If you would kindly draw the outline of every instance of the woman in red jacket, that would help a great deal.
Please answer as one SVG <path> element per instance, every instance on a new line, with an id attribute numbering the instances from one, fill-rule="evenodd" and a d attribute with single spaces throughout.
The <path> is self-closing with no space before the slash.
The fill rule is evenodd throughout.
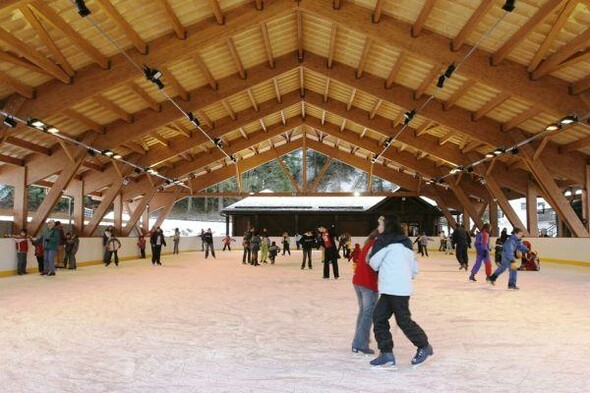
<path id="1" fill-rule="evenodd" d="M 378 298 L 377 277 L 377 273 L 368 265 L 368 256 L 379 233 L 375 229 L 368 237 L 360 253 L 352 281 L 357 297 L 359 308 L 356 324 L 355 332 L 352 344 L 352 352 L 355 354 L 362 354 L 367 355 L 376 353 L 369 346 L 369 340 L 371 329 L 374 308 Z"/>

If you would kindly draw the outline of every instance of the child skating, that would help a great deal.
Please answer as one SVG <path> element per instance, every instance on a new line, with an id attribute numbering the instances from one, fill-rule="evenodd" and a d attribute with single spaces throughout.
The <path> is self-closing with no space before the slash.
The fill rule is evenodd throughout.
<path id="1" fill-rule="evenodd" d="M 490 254 L 490 224 L 486 222 L 483 226 L 481 231 L 476 235 L 475 240 L 475 246 L 477 254 L 476 261 L 471 271 L 469 279 L 472 283 L 473 282 L 477 281 L 475 277 L 480 269 L 482 262 L 485 264 L 486 277 L 488 281 L 492 271 L 491 261 Z"/>
<path id="2" fill-rule="evenodd" d="M 505 270 L 509 268 L 509 276 L 508 289 L 513 290 L 519 290 L 516 284 L 517 280 L 517 272 L 521 262 L 516 260 L 516 251 L 525 252 L 529 251 L 527 247 L 523 245 L 521 241 L 523 234 L 522 230 L 519 228 L 514 228 L 511 236 L 504 242 L 502 252 L 502 263 L 490 277 L 489 282 L 494 286 L 497 279 Z"/>

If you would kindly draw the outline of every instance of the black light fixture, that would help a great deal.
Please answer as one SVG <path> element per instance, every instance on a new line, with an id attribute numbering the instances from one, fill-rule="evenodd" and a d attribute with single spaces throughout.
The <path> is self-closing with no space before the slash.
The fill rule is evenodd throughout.
<path id="1" fill-rule="evenodd" d="M 214 144 L 219 148 L 222 148 L 223 146 L 223 142 L 219 137 L 218 139 L 217 137 L 213 139 Z"/>
<path id="2" fill-rule="evenodd" d="M 169 179 L 166 179 L 165 182 L 166 185 L 169 185 L 173 182 Z"/>
<path id="3" fill-rule="evenodd" d="M 450 78 L 451 77 L 453 73 L 456 69 L 455 63 L 454 62 L 449 65 L 444 74 L 444 75 L 446 78 Z"/>
<path id="4" fill-rule="evenodd" d="M 467 173 L 473 173 L 474 171 L 474 167 L 471 165 L 467 167 L 466 170 Z"/>
<path id="5" fill-rule="evenodd" d="M 512 12 L 515 8 L 515 6 L 516 0 L 506 0 L 504 5 L 501 8 L 507 12 Z"/>
<path id="6" fill-rule="evenodd" d="M 188 112 L 188 117 L 189 121 L 197 127 L 201 126 L 200 125 L 200 121 L 196 118 L 192 112 Z"/>
<path id="7" fill-rule="evenodd" d="M 106 149 L 102 151 L 101 154 L 107 157 L 111 158 L 116 154 L 110 150 Z"/>
<path id="8" fill-rule="evenodd" d="M 14 118 L 10 116 L 7 116 L 4 118 L 3 125 L 9 128 L 14 128 L 17 126 L 17 122 Z"/>
<path id="9" fill-rule="evenodd" d="M 437 181 L 438 184 L 444 184 L 444 180 L 443 178 L 439 178 Z"/>
<path id="10" fill-rule="evenodd" d="M 144 170 L 143 169 L 139 167 L 135 167 L 134 170 L 134 171 L 136 174 L 140 174 L 144 172 Z"/>
<path id="11" fill-rule="evenodd" d="M 75 5 L 77 9 L 78 13 L 81 17 L 85 17 L 91 14 L 91 12 L 87 7 L 85 3 L 85 0 L 75 0 Z"/>
<path id="12" fill-rule="evenodd" d="M 149 68 L 147 65 L 144 65 L 144 74 L 147 80 L 153 83 L 160 90 L 164 88 L 164 84 L 161 80 L 162 74 L 160 70 L 154 69 Z"/>
<path id="13" fill-rule="evenodd" d="M 129 177 L 125 177 L 122 182 L 123 185 L 125 186 L 129 184 L 131 180 Z"/>
<path id="14" fill-rule="evenodd" d="M 154 169 L 150 167 L 149 167 L 145 169 L 145 172 L 152 175 L 156 175 L 158 174 L 157 170 Z"/>
<path id="15" fill-rule="evenodd" d="M 569 115 L 559 120 L 559 124 L 562 125 L 560 126 L 567 125 L 578 122 L 579 120 L 578 116 L 574 114 L 575 115 Z"/>
<path id="16" fill-rule="evenodd" d="M 237 161 L 237 159 L 232 155 L 230 155 L 229 158 L 232 162 L 236 163 Z"/>
<path id="17" fill-rule="evenodd" d="M 377 159 L 376 157 L 372 157 L 370 161 L 371 161 L 372 164 L 376 163 Z"/>
<path id="18" fill-rule="evenodd" d="M 385 140 L 384 145 L 387 149 L 391 144 L 393 140 L 393 138 L 391 137 L 389 137 Z"/>
<path id="19" fill-rule="evenodd" d="M 505 153 L 506 151 L 507 150 L 503 147 L 500 147 L 496 148 L 493 152 L 493 154 L 496 156 L 498 156 Z"/>
<path id="20" fill-rule="evenodd" d="M 463 171 L 463 167 L 459 166 L 459 167 L 452 168 L 449 173 L 453 175 L 459 173 Z"/>
<path id="21" fill-rule="evenodd" d="M 444 87 L 445 79 L 446 81 L 446 76 L 444 74 L 439 76 L 438 81 L 436 85 L 438 88 L 442 88 Z"/>
<path id="22" fill-rule="evenodd" d="M 188 179 L 195 179 L 196 177 L 197 176 L 193 173 L 191 173 L 188 175 Z"/>
<path id="23" fill-rule="evenodd" d="M 96 150 L 92 148 L 88 148 L 87 151 L 88 154 L 93 157 L 97 155 L 97 151 Z"/>
<path id="24" fill-rule="evenodd" d="M 35 128 L 42 131 L 45 131 L 47 124 L 42 121 L 38 119 L 33 118 L 29 118 L 27 121 L 27 125 L 31 127 Z"/>
<path id="25" fill-rule="evenodd" d="M 519 154 L 520 150 L 518 147 L 514 147 L 510 150 L 511 154 L 515 155 Z"/>
<path id="26" fill-rule="evenodd" d="M 414 118 L 416 114 L 416 110 L 414 108 L 413 110 L 405 112 L 404 115 L 404 125 L 406 125 Z"/>
<path id="27" fill-rule="evenodd" d="M 560 129 L 561 128 L 561 124 L 557 123 L 551 123 L 545 127 L 545 131 L 556 131 Z"/>

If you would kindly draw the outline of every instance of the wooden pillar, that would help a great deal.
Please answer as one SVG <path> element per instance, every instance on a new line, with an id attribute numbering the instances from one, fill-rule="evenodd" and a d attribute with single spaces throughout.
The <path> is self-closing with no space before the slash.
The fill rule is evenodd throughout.
<path id="1" fill-rule="evenodd" d="M 527 213 L 527 225 L 528 231 L 531 237 L 539 237 L 538 228 L 538 221 L 537 198 L 537 191 L 535 185 L 531 179 L 528 180 L 527 187 L 526 203 Z"/>
<path id="2" fill-rule="evenodd" d="M 150 204 L 146 203 L 141 216 L 142 224 L 144 232 L 145 233 L 146 233 L 151 230 L 149 223 L 149 205 Z"/>
<path id="3" fill-rule="evenodd" d="M 483 226 L 483 222 L 480 217 L 477 216 L 478 213 L 472 203 L 470 199 L 459 185 L 460 184 L 455 184 L 455 179 L 451 177 L 447 182 L 451 190 L 458 200 L 462 206 L 464 212 L 464 216 L 472 218 L 479 229 Z M 467 222 L 467 227 L 465 223 L 463 225 L 468 232 L 470 229 L 469 224 L 469 220 L 463 220 Z"/>
<path id="4" fill-rule="evenodd" d="M 103 196 L 103 198 L 100 204 L 94 212 L 92 218 L 89 223 L 85 226 L 83 234 L 87 237 L 91 237 L 93 233 L 105 215 L 108 209 L 121 190 L 122 184 L 122 179 L 116 179 L 114 184 L 109 187 Z"/>
<path id="5" fill-rule="evenodd" d="M 121 236 L 122 232 L 122 222 L 123 208 L 123 204 L 121 192 L 119 192 L 116 196 L 113 202 L 114 222 L 115 233 L 119 236 Z"/>
<path id="6" fill-rule="evenodd" d="M 491 235 L 494 236 L 498 236 L 499 234 L 498 223 L 498 205 L 496 201 L 492 199 L 489 204 L 489 215 L 490 219 Z"/>
<path id="7" fill-rule="evenodd" d="M 14 210 L 14 223 L 13 232 L 17 233 L 22 229 L 27 227 L 28 205 L 28 189 L 26 185 L 26 167 L 16 167 L 12 169 L 13 174 L 14 198 L 13 212 Z"/>
<path id="8" fill-rule="evenodd" d="M 156 192 L 156 189 L 150 189 L 136 204 L 136 206 L 133 212 L 129 211 L 129 220 L 122 232 L 123 236 L 128 236 L 136 225 L 140 218 L 145 218 L 146 214 L 148 210 L 147 206 L 153 197 Z M 143 225 L 144 233 L 149 230 L 149 226 L 147 222 L 144 222 Z"/>
<path id="9" fill-rule="evenodd" d="M 68 195 L 73 198 L 73 229 L 74 233 L 82 235 L 83 231 L 84 223 L 84 182 L 79 180 L 73 180 L 68 188 Z"/>
<path id="10" fill-rule="evenodd" d="M 303 136 L 302 165 L 302 183 L 301 187 L 304 195 L 307 193 L 307 156 L 306 137 L 305 132 Z"/>
<path id="11" fill-rule="evenodd" d="M 590 164 L 587 164 L 585 171 L 585 187 L 583 191 L 582 198 L 582 204 L 584 217 L 586 221 L 586 226 L 589 231 L 590 229 Z"/>
<path id="12" fill-rule="evenodd" d="M 177 186 L 176 188 L 177 188 L 174 194 L 169 194 L 168 199 L 163 208 L 159 216 L 154 225 L 156 227 L 157 227 L 161 226 L 163 222 L 168 215 L 171 211 L 175 204 L 180 194 L 181 188 Z"/>
<path id="13" fill-rule="evenodd" d="M 470 231 L 470 217 L 468 211 L 467 213 L 467 209 L 464 208 L 463 210 L 462 225 L 463 226 L 465 230 Z"/>

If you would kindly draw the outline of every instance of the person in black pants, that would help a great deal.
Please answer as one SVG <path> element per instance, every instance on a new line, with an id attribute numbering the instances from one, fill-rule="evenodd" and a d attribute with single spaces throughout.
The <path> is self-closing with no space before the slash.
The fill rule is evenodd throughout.
<path id="1" fill-rule="evenodd" d="M 162 246 L 166 246 L 165 236 L 164 238 L 163 232 L 159 226 L 153 232 L 150 238 L 150 243 L 152 247 L 152 264 L 154 265 L 159 264 L 157 265 L 162 265 L 160 259 Z"/>
<path id="2" fill-rule="evenodd" d="M 303 234 L 299 240 L 298 245 L 300 244 L 303 250 L 303 258 L 301 268 L 302 271 L 305 267 L 306 261 L 307 258 L 308 268 L 312 270 L 312 249 L 315 243 L 314 235 L 308 230 Z"/>
<path id="3" fill-rule="evenodd" d="M 291 255 L 290 250 L 290 240 L 289 236 L 287 232 L 284 232 L 282 236 L 283 236 L 283 250 L 282 255 L 284 256 L 286 252 L 290 255 Z"/>
<path id="4" fill-rule="evenodd" d="M 468 254 L 467 249 L 471 247 L 471 238 L 469 234 L 463 226 L 457 226 L 452 236 L 452 245 L 456 251 L 456 258 L 460 265 L 459 270 L 464 269 L 466 272 L 468 268 Z"/>
<path id="5" fill-rule="evenodd" d="M 324 226 L 320 226 L 318 229 L 321 234 L 321 245 L 324 249 L 324 258 L 323 279 L 329 279 L 329 267 L 331 263 L 335 280 L 339 278 L 339 271 L 337 259 L 337 250 L 335 240 L 335 234 L 333 226 L 329 229 Z"/>
<path id="6" fill-rule="evenodd" d="M 213 237 L 212 232 L 210 228 L 208 228 L 206 232 L 205 232 L 203 236 L 203 240 L 205 244 L 205 258 L 207 259 L 209 255 L 209 250 L 214 259 L 215 258 L 216 258 L 214 249 L 213 244 Z"/>

